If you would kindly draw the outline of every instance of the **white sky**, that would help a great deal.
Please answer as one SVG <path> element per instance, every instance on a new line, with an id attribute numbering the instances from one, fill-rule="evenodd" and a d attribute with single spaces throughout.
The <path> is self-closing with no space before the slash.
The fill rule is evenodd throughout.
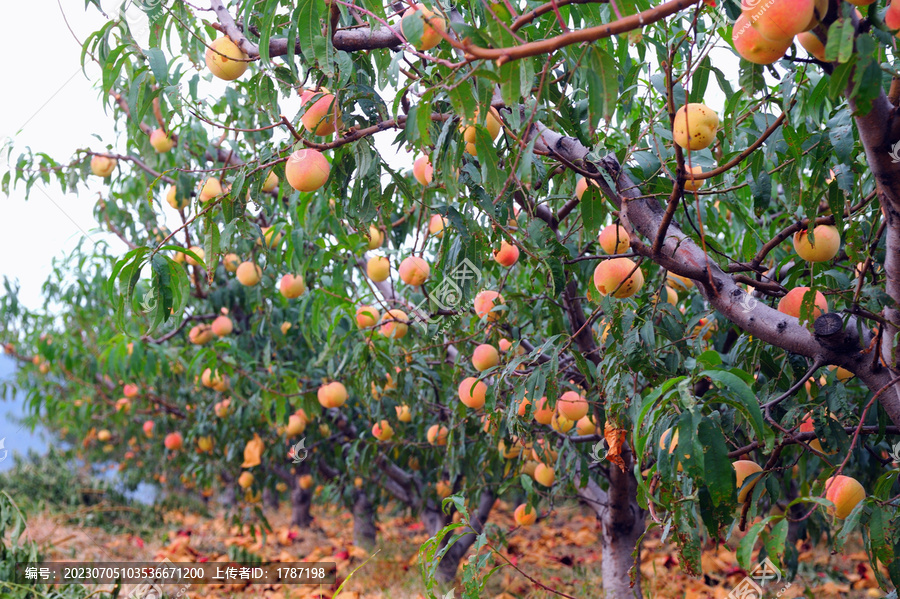
<path id="1" fill-rule="evenodd" d="M 8 86 L 0 101 L 0 139 L 13 136 L 17 150 L 29 146 L 36 151 L 44 151 L 62 162 L 77 149 L 90 145 L 93 132 L 107 138 L 112 138 L 112 123 L 105 117 L 96 92 L 82 73 L 79 65 L 80 47 L 66 27 L 60 8 L 55 0 L 31 0 L 23 3 L 5 3 L 0 21 L 0 52 L 9 58 L 5 68 Z M 21 283 L 21 300 L 34 309 L 42 304 L 40 288 L 51 272 L 52 258 L 72 249 L 87 231 L 94 240 L 110 237 L 94 231 L 96 224 L 92 214 L 97 195 L 86 193 L 79 195 L 61 193 L 57 186 L 36 185 L 26 203 L 23 189 L 16 190 L 8 197 L 0 195 L 3 206 L 0 228 L 0 274 Z M 94 10 L 85 11 L 81 2 L 63 1 L 69 21 L 80 40 L 103 24 L 103 17 Z M 22 24 L 41 22 L 41 35 L 35 35 L 33 29 Z M 99 68 L 87 70 L 91 77 L 99 76 Z"/>
<path id="2" fill-rule="evenodd" d="M 57 0 L 32 0 L 24 3 L 6 3 L 0 25 L 0 49 L 6 57 L 29 57 L 25 60 L 7 60 L 6 80 L 14 83 L 0 100 L 0 139 L 13 136 L 17 150 L 30 146 L 33 150 L 46 152 L 61 162 L 68 161 L 76 149 L 102 145 L 93 135 L 99 135 L 105 142 L 114 141 L 112 121 L 105 113 L 99 91 L 93 88 L 93 80 L 99 77 L 99 68 L 89 64 L 86 79 L 79 66 L 80 46 L 68 29 Z M 106 186 L 97 179 L 81 187 L 79 194 L 64 194 L 55 186 L 36 185 L 27 203 L 22 189 L 15 190 L 9 198 L 2 196 L 3 208 L 0 231 L 0 273 L 21 285 L 20 299 L 31 309 L 42 305 L 41 287 L 50 275 L 52 258 L 66 255 L 86 233 L 94 240 L 106 240 L 122 255 L 127 249 L 116 237 L 99 231 L 92 213 L 98 195 Z M 92 7 L 85 10 L 81 1 L 61 0 L 66 19 L 77 37 L 82 40 L 105 23 L 105 18 Z M 398 152 L 389 144 L 397 132 L 389 131 L 378 136 L 378 147 L 395 168 L 413 159 Z M 714 62 L 732 78 L 738 62 L 729 51 L 716 49 Z M 41 21 L 42 33 L 36 37 L 30 29 L 21 24 Z M 713 97 L 706 100 L 715 110 L 720 110 L 725 99 Z M 291 102 L 284 109 L 286 114 L 295 114 L 298 106 Z M 120 0 L 103 0 L 104 7 L 117 5 Z M 210 85 L 228 85 L 217 81 Z"/>

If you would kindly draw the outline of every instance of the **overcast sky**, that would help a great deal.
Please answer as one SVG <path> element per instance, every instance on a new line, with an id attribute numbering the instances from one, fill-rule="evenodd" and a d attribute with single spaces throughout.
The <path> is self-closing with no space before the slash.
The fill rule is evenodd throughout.
<path id="1" fill-rule="evenodd" d="M 92 133 L 111 137 L 112 125 L 104 116 L 95 91 L 82 73 L 79 65 L 80 47 L 66 27 L 61 11 L 55 0 L 31 0 L 24 3 L 5 3 L 0 24 L 0 51 L 9 59 L 5 68 L 10 85 L 0 100 L 0 138 L 13 137 L 17 148 L 31 147 L 61 159 L 71 156 L 75 149 L 89 145 Z M 95 200 L 84 194 L 80 197 L 61 193 L 58 188 L 37 185 L 26 203 L 23 190 L 16 190 L 10 197 L 0 196 L 4 205 L 0 225 L 0 274 L 20 283 L 22 300 L 30 307 L 41 306 L 40 287 L 50 274 L 52 258 L 72 249 L 86 232 L 96 239 L 99 234 L 90 232 L 96 225 L 91 211 Z M 84 12 L 83 3 L 67 1 L 66 16 L 80 39 L 103 24 L 103 18 L 94 11 Z M 41 35 L 35 35 L 34 27 L 25 25 L 40 23 Z M 88 73 L 95 77 L 99 68 Z"/>

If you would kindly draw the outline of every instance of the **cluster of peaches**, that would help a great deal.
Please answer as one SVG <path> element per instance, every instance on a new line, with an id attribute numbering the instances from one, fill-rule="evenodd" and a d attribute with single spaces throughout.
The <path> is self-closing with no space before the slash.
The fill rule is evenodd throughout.
<path id="1" fill-rule="evenodd" d="M 829 7 L 829 0 L 742 0 L 742 13 L 733 25 L 732 38 L 735 49 L 742 58 L 757 64 L 772 64 L 783 57 L 792 44 L 795 38 L 807 52 L 819 60 L 825 62 L 825 42 L 813 31 L 825 16 Z M 900 3 L 890 3 L 884 17 L 887 27 L 894 30 L 900 29 Z M 846 0 L 851 4 L 858 7 L 872 5 L 877 0 Z"/>

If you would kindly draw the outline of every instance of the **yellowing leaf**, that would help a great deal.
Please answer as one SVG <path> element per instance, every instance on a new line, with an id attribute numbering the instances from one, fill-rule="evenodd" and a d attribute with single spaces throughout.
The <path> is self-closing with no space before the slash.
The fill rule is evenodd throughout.
<path id="1" fill-rule="evenodd" d="M 254 438 L 246 444 L 244 451 L 244 461 L 241 467 L 244 468 L 251 468 L 260 465 L 261 461 L 261 455 L 264 449 L 263 442 L 258 434 L 254 434 Z"/>
<path id="2" fill-rule="evenodd" d="M 608 460 L 619 467 L 624 473 L 625 469 L 625 463 L 621 456 L 622 448 L 626 438 L 627 431 L 623 429 L 619 429 L 608 419 L 605 425 L 604 436 L 609 447 L 607 455 Z"/>

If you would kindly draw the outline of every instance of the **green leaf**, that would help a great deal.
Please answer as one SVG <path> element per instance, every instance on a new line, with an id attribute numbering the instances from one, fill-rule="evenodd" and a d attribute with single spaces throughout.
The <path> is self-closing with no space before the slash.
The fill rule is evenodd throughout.
<path id="1" fill-rule="evenodd" d="M 144 51 L 147 57 L 154 76 L 160 85 L 168 85 L 168 65 L 164 53 L 159 48 L 151 48 Z"/>
<path id="2" fill-rule="evenodd" d="M 732 392 L 739 402 L 732 402 L 726 396 L 717 399 L 735 406 L 747 417 L 758 439 L 764 442 L 766 451 L 770 451 L 774 443 L 774 435 L 770 429 L 764 425 L 762 412 L 756 396 L 750 388 L 741 378 L 730 372 L 722 370 L 706 370 L 697 375 L 701 377 L 705 376 L 720 384 L 720 386 Z"/>

